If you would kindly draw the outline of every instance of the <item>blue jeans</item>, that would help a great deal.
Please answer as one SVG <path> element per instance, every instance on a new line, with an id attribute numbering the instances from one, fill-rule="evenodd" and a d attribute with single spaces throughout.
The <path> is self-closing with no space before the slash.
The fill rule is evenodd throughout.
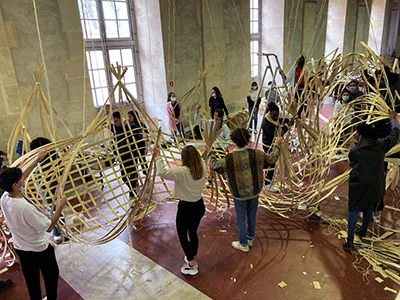
<path id="1" fill-rule="evenodd" d="M 177 131 L 172 131 L 171 133 L 173 136 L 174 141 L 177 142 L 178 142 L 176 138 L 182 138 L 184 137 L 183 132 L 183 126 L 181 122 L 177 124 Z"/>
<path id="2" fill-rule="evenodd" d="M 239 241 L 242 246 L 248 246 L 248 239 L 254 239 L 255 235 L 256 216 L 258 205 L 258 200 L 259 196 L 256 196 L 255 198 L 247 200 L 240 200 L 234 199 L 235 209 L 237 217 L 236 223 L 238 227 L 239 235 Z M 247 230 L 246 227 L 246 217 L 247 219 Z"/>
<path id="3" fill-rule="evenodd" d="M 357 223 L 359 211 L 355 210 L 356 211 L 349 211 L 348 216 L 348 232 L 347 234 L 349 239 L 353 239 L 354 238 L 355 228 Z M 362 209 L 363 211 L 363 220 L 361 230 L 362 231 L 366 232 L 371 221 L 373 212 L 372 211 L 372 206 Z"/>

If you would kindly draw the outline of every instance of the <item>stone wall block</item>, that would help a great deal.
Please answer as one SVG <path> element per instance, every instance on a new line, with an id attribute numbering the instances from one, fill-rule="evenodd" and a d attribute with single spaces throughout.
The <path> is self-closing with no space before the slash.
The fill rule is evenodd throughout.
<path id="1" fill-rule="evenodd" d="M 81 57 L 86 54 L 85 53 L 83 47 L 83 37 L 82 30 L 77 30 L 73 31 L 68 31 L 66 32 L 67 38 L 68 47 L 71 58 Z"/>
<path id="2" fill-rule="evenodd" d="M 7 46 L 10 48 L 15 48 L 19 47 L 19 44 L 15 28 L 14 23 L 15 22 L 9 21 L 4 21 L 4 27 L 7 38 Z"/>
<path id="3" fill-rule="evenodd" d="M 84 68 L 84 66 L 82 58 L 76 58 L 69 60 L 63 61 L 63 69 L 65 73 L 66 79 L 82 78 L 82 80 L 84 75 L 83 71 L 85 70 L 86 73 L 86 68 Z"/>
<path id="4" fill-rule="evenodd" d="M 8 105 L 9 113 L 15 114 L 19 114 L 22 110 L 22 103 L 20 97 L 19 89 L 18 85 L 13 85 L 11 86 L 5 86 L 3 90 L 4 92 L 5 99 L 7 99 Z"/>
<path id="5" fill-rule="evenodd" d="M 58 0 L 58 4 L 60 16 L 62 27 L 64 31 L 76 31 L 80 30 L 82 32 L 78 5 L 78 1 L 74 0 Z"/>
<path id="6" fill-rule="evenodd" d="M 14 71 L 14 66 L 12 62 L 12 59 L 10 49 L 7 47 L 0 47 L 0 83 L 4 86 L 17 84 L 15 70 Z"/>

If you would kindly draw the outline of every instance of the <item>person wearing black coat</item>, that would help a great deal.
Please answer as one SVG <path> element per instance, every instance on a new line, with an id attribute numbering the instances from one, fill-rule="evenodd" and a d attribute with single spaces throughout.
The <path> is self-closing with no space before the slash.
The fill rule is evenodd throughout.
<path id="1" fill-rule="evenodd" d="M 220 108 L 223 109 L 228 119 L 229 119 L 229 114 L 226 106 L 222 97 L 222 95 L 218 87 L 213 87 L 211 91 L 211 96 L 209 99 L 209 107 L 211 115 L 211 118 L 214 119 L 215 111 Z"/>
<path id="2" fill-rule="evenodd" d="M 274 138 L 278 135 L 279 129 L 281 129 L 281 137 L 289 130 L 287 129 L 295 123 L 293 119 L 290 120 L 286 118 L 279 118 L 279 107 L 275 103 L 271 102 L 268 106 L 269 112 L 266 114 L 261 126 L 262 132 L 262 137 L 263 149 L 266 154 L 268 154 L 270 150 L 273 143 Z M 271 185 L 272 180 L 274 175 L 274 170 L 275 166 L 274 164 L 268 172 L 267 171 L 266 178 L 264 184 L 273 192 L 277 191 L 277 188 Z"/>
<path id="3" fill-rule="evenodd" d="M 398 142 L 400 133 L 398 120 L 396 111 L 390 111 L 389 116 L 391 120 L 391 132 L 386 138 L 378 139 L 378 132 L 376 127 L 373 123 L 368 125 L 364 123 L 357 127 L 357 131 L 361 138 L 355 147 L 350 150 L 349 155 L 350 167 L 352 167 L 349 179 L 348 227 L 347 234 L 347 242 L 343 245 L 343 249 L 350 252 L 355 250 L 353 240 L 359 211 L 363 210 L 363 222 L 359 234 L 361 238 L 365 236 L 369 225 L 372 219 L 372 212 L 373 208 L 383 197 L 385 193 L 385 177 L 384 162 L 385 154 Z"/>

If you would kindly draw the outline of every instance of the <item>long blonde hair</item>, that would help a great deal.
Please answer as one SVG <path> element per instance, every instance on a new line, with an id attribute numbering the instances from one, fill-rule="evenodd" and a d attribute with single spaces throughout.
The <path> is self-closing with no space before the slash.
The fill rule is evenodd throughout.
<path id="1" fill-rule="evenodd" d="M 203 172 L 204 172 L 200 154 L 198 150 L 193 146 L 192 145 L 188 145 L 183 148 L 181 155 L 182 161 L 182 165 L 187 167 L 190 171 L 191 175 L 194 180 L 198 180 L 202 178 L 203 176 Z"/>

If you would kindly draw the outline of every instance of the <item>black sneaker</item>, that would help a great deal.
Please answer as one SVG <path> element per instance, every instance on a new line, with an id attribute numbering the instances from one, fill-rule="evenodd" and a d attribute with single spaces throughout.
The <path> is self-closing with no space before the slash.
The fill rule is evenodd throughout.
<path id="1" fill-rule="evenodd" d="M 366 235 L 366 231 L 359 229 L 361 230 L 357 230 L 356 229 L 355 234 L 360 238 L 361 242 Z"/>
<path id="2" fill-rule="evenodd" d="M 355 247 L 354 246 L 353 239 L 348 239 L 346 243 L 344 244 L 343 245 L 343 250 L 344 250 L 351 253 L 352 252 L 356 251 Z"/>
<path id="3" fill-rule="evenodd" d="M 13 281 L 10 279 L 4 281 L 0 280 L 0 292 L 1 292 L 7 289 L 13 285 Z"/>

